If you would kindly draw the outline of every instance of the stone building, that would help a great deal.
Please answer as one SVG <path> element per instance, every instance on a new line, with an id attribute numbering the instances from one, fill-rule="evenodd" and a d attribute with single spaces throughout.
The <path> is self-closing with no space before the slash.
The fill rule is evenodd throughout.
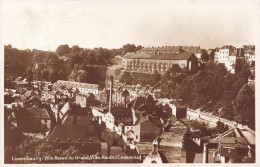
<path id="1" fill-rule="evenodd" d="M 160 73 L 164 73 L 171 68 L 174 64 L 178 64 L 181 68 L 187 67 L 188 72 L 189 71 L 196 71 L 198 66 L 198 59 L 193 52 L 187 52 L 180 47 L 181 48 L 172 47 L 165 47 L 167 48 L 166 50 L 164 46 L 163 48 L 143 48 L 142 50 L 135 52 L 128 52 L 124 57 L 122 60 L 122 64 L 123 68 L 127 71 L 134 71 L 148 73 L 157 71 Z"/>
<path id="2" fill-rule="evenodd" d="M 54 84 L 59 87 L 63 86 L 67 86 L 72 87 L 73 90 L 75 91 L 77 89 L 82 93 L 91 93 L 95 95 L 96 96 L 98 94 L 99 90 L 99 85 L 95 84 L 91 84 L 87 83 L 76 82 L 68 81 L 59 80 Z"/>

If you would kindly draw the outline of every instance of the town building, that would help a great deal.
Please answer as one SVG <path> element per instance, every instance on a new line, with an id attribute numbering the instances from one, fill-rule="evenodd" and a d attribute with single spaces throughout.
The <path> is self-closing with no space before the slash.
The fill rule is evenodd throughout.
<path id="1" fill-rule="evenodd" d="M 42 132 L 46 132 L 51 129 L 51 116 L 48 111 L 47 108 L 41 107 L 40 108 L 36 107 L 28 107 L 24 108 L 17 108 L 19 109 L 15 112 L 15 116 L 17 120 L 17 128 L 23 132 L 36 133 Z"/>
<path id="2" fill-rule="evenodd" d="M 58 80 L 56 83 L 56 85 L 60 87 L 63 86 L 68 86 L 73 87 L 71 88 L 75 91 L 77 89 L 82 93 L 91 93 L 95 95 L 96 96 L 98 94 L 99 90 L 99 85 L 95 84 L 90 84 L 86 83 L 76 82 L 68 81 Z"/>
<path id="3" fill-rule="evenodd" d="M 101 151 L 101 143 L 97 134 L 92 117 L 85 116 L 69 115 L 65 117 L 65 119 L 61 125 L 56 125 L 54 129 L 48 138 L 47 141 L 51 143 L 62 145 L 79 145 L 82 149 L 83 152 L 87 154 L 94 154 Z"/>
<path id="4" fill-rule="evenodd" d="M 137 121 L 136 125 L 134 125 L 134 133 L 135 137 L 134 141 L 137 142 L 142 142 L 153 141 L 156 137 L 160 136 L 163 130 L 162 131 L 162 126 L 159 126 L 155 125 L 155 123 L 151 121 L 151 119 L 149 115 L 146 115 L 148 116 L 142 118 Z"/>
<path id="5" fill-rule="evenodd" d="M 94 106 L 96 101 L 95 98 L 94 94 L 90 93 L 86 94 L 77 94 L 76 97 L 75 103 L 78 104 L 83 108 L 84 108 L 88 106 Z"/>
<path id="6" fill-rule="evenodd" d="M 134 118 L 132 111 L 130 107 L 129 108 L 119 107 L 112 107 L 112 108 L 111 112 L 114 118 L 114 122 L 117 127 L 120 124 L 118 123 L 123 123 L 125 125 L 129 126 L 133 125 L 133 116 Z"/>
<path id="7" fill-rule="evenodd" d="M 255 45 L 244 45 L 243 47 L 245 51 L 245 52 L 244 56 L 245 54 L 245 59 L 248 64 L 252 66 L 256 65 L 255 64 Z"/>
<path id="8" fill-rule="evenodd" d="M 209 158 L 207 157 L 213 157 L 213 161 L 216 163 L 249 163 L 255 162 L 255 138 L 254 133 L 247 130 L 236 127 L 234 127 L 214 138 L 208 140 L 208 144 L 206 146 L 204 155 L 205 154 L 207 154 L 203 157 Z M 209 149 L 214 150 L 210 152 L 209 153 Z M 207 163 L 207 158 L 206 160 Z"/>
<path id="9" fill-rule="evenodd" d="M 171 104 L 170 106 L 172 109 L 172 115 L 173 115 L 177 118 L 179 119 L 184 118 L 186 118 L 187 114 L 187 107 L 183 105 L 175 104 L 177 105 Z"/>
<path id="10" fill-rule="evenodd" d="M 134 71 L 148 73 L 154 72 L 156 71 L 160 73 L 164 73 L 171 68 L 173 64 L 177 64 L 182 68 L 187 67 L 187 70 L 192 71 L 196 71 L 198 67 L 198 59 L 195 55 L 194 52 L 187 52 L 180 47 L 181 48 L 174 47 L 165 47 L 161 48 L 160 47 L 156 48 L 144 48 L 139 51 L 126 53 L 123 59 L 122 60 L 122 65 L 125 71 Z"/>

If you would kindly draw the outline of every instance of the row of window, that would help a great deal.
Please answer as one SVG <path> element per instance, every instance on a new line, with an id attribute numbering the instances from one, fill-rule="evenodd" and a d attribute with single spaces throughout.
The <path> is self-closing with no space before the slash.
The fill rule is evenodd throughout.
<path id="1" fill-rule="evenodd" d="M 220 54 L 228 54 L 229 52 L 229 50 L 224 50 L 226 51 L 220 51 Z"/>

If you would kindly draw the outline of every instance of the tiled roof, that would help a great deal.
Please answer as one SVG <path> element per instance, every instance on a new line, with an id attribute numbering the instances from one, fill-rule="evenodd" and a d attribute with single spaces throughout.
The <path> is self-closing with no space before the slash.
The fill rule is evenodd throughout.
<path id="1" fill-rule="evenodd" d="M 186 106 L 184 105 L 176 104 L 176 106 L 175 104 L 176 108 L 181 108 L 186 109 Z"/>
<path id="2" fill-rule="evenodd" d="M 195 53 L 199 53 L 201 50 L 200 46 L 162 46 L 160 47 L 147 47 L 143 48 L 139 51 L 137 52 L 169 52 L 173 53 L 174 51 L 174 53 L 183 51 L 188 52 Z"/>
<path id="3" fill-rule="evenodd" d="M 99 142 L 99 140 L 95 129 L 92 120 L 92 116 L 88 117 L 89 116 L 72 116 L 68 115 L 63 122 L 62 125 L 57 125 L 50 136 L 48 140 L 48 141 L 55 142 L 76 143 L 87 142 L 91 142 L 91 140 L 94 142 Z"/>
<path id="4" fill-rule="evenodd" d="M 246 141 L 245 137 L 223 137 L 221 140 L 221 144 L 237 144 L 235 143 L 240 144 L 248 144 L 247 139 Z"/>
<path id="5" fill-rule="evenodd" d="M 26 109 L 36 118 L 43 118 L 50 119 L 50 117 L 48 113 L 46 108 L 40 108 L 30 107 Z"/>
<path id="6" fill-rule="evenodd" d="M 89 135 L 87 132 L 87 127 L 83 125 L 57 125 L 50 136 L 47 141 L 51 142 L 68 143 L 78 143 L 99 142 L 97 135 Z"/>
<path id="7" fill-rule="evenodd" d="M 92 107 L 92 108 L 97 110 L 103 113 L 107 113 L 108 111 L 108 106 L 104 107 Z"/>
<path id="8" fill-rule="evenodd" d="M 148 59 L 165 60 L 187 60 L 193 55 L 195 54 L 192 53 L 185 52 L 181 53 L 169 53 L 156 55 L 148 53 L 143 52 L 137 53 L 132 52 L 128 52 L 125 56 L 126 59 Z"/>
<path id="9" fill-rule="evenodd" d="M 131 108 L 124 108 L 112 107 L 111 114 L 112 112 L 112 114 L 115 118 L 120 117 L 127 118 L 132 117 L 132 115 Z"/>
<path id="10" fill-rule="evenodd" d="M 178 46 L 165 46 L 161 47 L 149 47 L 143 48 L 138 52 L 158 52 L 156 51 L 163 52 L 178 52 L 180 51 Z"/>
<path id="11" fill-rule="evenodd" d="M 183 46 L 181 47 L 184 51 L 188 52 L 193 53 L 200 53 L 201 51 L 201 50 L 200 46 Z"/>
<path id="12" fill-rule="evenodd" d="M 63 86 L 69 86 L 81 88 L 94 89 L 98 89 L 99 87 L 99 85 L 95 84 L 90 84 L 86 83 L 76 82 L 68 81 L 58 80 L 57 83 L 58 85 Z"/>

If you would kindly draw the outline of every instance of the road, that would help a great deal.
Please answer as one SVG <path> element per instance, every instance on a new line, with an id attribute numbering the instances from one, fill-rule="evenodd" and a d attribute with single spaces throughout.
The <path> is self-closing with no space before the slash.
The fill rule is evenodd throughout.
<path id="1" fill-rule="evenodd" d="M 250 144 L 254 145 L 255 143 L 255 132 L 248 127 L 249 126 L 244 126 L 241 124 L 237 123 L 234 121 L 232 121 L 213 115 L 210 113 L 201 112 L 200 109 L 194 110 L 187 108 L 187 118 L 191 120 L 195 120 L 202 121 L 209 124 L 210 127 L 213 127 L 217 125 L 215 124 L 219 121 L 223 122 L 224 124 L 229 126 L 229 128 L 233 128 L 236 124 L 236 127 L 238 127 L 246 138 Z"/>

